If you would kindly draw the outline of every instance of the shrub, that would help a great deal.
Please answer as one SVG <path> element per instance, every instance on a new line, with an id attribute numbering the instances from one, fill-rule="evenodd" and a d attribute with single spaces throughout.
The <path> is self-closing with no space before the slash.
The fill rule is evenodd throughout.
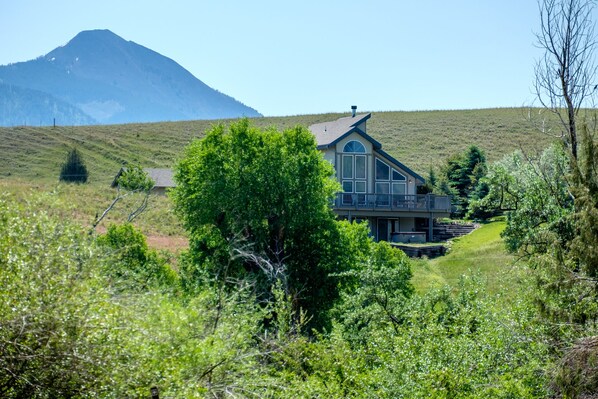
<path id="1" fill-rule="evenodd" d="M 105 271 L 112 281 L 130 289 L 146 290 L 152 287 L 174 288 L 177 283 L 177 276 L 167 263 L 165 258 L 159 255 L 157 251 L 149 248 L 144 235 L 129 223 L 120 225 L 111 225 L 106 234 L 99 237 L 98 242 L 110 251 L 113 259 Z"/>

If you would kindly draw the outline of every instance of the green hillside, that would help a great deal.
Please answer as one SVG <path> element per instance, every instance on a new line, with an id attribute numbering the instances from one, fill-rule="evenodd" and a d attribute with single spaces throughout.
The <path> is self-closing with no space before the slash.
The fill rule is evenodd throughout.
<path id="1" fill-rule="evenodd" d="M 505 228 L 505 221 L 497 221 L 485 224 L 470 234 L 453 240 L 450 252 L 445 256 L 427 260 L 414 260 L 413 265 L 414 276 L 413 282 L 418 291 L 424 292 L 447 285 L 456 288 L 462 275 L 481 275 L 486 281 L 486 286 L 491 295 L 509 291 L 509 287 L 505 287 L 503 279 L 508 279 L 509 273 L 513 275 L 513 256 L 507 253 L 505 246 L 500 234 Z M 510 280 L 506 284 L 513 284 Z"/>
<path id="2" fill-rule="evenodd" d="M 202 136 L 210 126 L 221 121 L 198 121 L 94 126 L 20 127 L 0 128 L 0 179 L 45 183 L 57 181 L 60 168 L 69 147 L 77 147 L 81 152 L 90 172 L 90 183 L 104 185 L 109 184 L 123 162 L 136 162 L 145 167 L 169 167 L 173 165 L 184 147 L 191 139 Z M 551 136 L 540 132 L 540 118 L 537 110 L 531 110 L 514 108 L 449 111 L 387 112 L 374 112 L 368 123 L 368 133 L 383 144 L 385 150 L 420 174 L 426 176 L 431 165 L 437 166 L 450 156 L 474 144 L 485 150 L 489 161 L 498 160 L 503 155 L 521 147 L 532 151 L 543 148 L 552 140 Z M 281 117 L 266 117 L 252 119 L 252 123 L 259 127 L 272 126 L 283 128 L 334 120 L 348 114 L 322 114 Z M 535 121 L 529 119 L 528 115 L 535 115 Z"/>

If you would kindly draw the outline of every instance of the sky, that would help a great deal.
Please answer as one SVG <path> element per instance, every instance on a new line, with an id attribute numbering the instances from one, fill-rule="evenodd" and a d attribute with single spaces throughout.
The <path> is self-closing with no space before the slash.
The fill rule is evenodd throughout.
<path id="1" fill-rule="evenodd" d="M 343 0 L 270 1 L 266 0 L 94 0 L 0 0 L 0 65 L 33 59 L 65 44 L 82 30 L 108 29 L 127 40 L 136 42 L 174 60 L 208 85 L 254 108 L 267 117 L 332 112 L 350 112 L 350 105 L 358 105 L 358 111 L 400 111 L 530 106 L 536 103 L 532 88 L 535 61 L 543 54 L 534 44 L 539 24 L 537 0 Z"/>

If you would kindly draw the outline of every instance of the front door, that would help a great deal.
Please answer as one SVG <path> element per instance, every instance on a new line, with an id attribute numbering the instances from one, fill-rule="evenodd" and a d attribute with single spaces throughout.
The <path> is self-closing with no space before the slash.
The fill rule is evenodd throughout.
<path id="1" fill-rule="evenodd" d="M 392 241 L 393 237 L 393 233 L 398 233 L 400 224 L 398 219 L 385 219 L 379 218 L 377 222 L 377 241 Z"/>

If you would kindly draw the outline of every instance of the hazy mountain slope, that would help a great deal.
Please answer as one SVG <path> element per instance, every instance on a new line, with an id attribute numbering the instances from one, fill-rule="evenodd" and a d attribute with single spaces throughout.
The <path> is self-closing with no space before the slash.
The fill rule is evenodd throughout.
<path id="1" fill-rule="evenodd" d="M 98 123 L 79 109 L 57 98 L 45 93 L 38 91 L 24 88 L 17 86 L 0 83 L 0 120 L 4 126 L 16 126 L 21 125 L 34 126 L 51 125 L 55 122 L 61 125 L 84 125 Z"/>
<path id="2" fill-rule="evenodd" d="M 118 123 L 230 118 L 242 116 L 261 116 L 257 111 L 206 85 L 174 61 L 136 43 L 127 41 L 107 30 L 83 31 L 66 44 L 35 60 L 0 67 L 0 81 L 45 92 L 76 106 L 101 123 Z"/>

